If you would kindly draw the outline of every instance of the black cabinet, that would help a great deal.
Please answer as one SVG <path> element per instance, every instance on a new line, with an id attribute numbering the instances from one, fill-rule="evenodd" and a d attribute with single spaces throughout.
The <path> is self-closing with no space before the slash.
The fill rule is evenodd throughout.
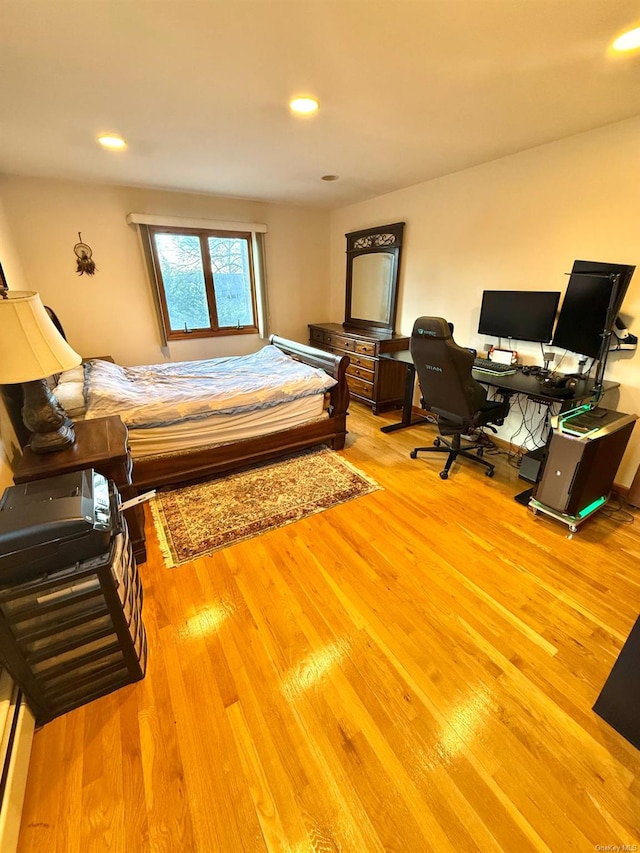
<path id="1" fill-rule="evenodd" d="M 50 573 L 44 572 L 23 582 L 0 585 L 0 658 L 23 691 L 38 725 L 145 676 L 147 645 L 142 616 L 142 588 L 125 520 L 121 517 L 113 533 L 106 553 Z"/>

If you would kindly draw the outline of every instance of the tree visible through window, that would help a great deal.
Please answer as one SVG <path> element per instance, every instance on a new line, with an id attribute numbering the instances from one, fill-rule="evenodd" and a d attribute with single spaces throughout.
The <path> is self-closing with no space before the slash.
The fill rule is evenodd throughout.
<path id="1" fill-rule="evenodd" d="M 151 227 L 149 230 L 167 338 L 174 339 L 190 336 L 206 336 L 257 332 L 255 281 L 250 233 Z"/>

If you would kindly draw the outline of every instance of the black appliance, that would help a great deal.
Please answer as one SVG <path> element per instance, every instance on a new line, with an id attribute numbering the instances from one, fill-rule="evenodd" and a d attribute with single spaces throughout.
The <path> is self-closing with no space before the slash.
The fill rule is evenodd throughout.
<path id="1" fill-rule="evenodd" d="M 91 469 L 8 487 L 0 500 L 0 583 L 25 580 L 44 571 L 49 571 L 108 552 L 112 533 L 113 522 L 117 517 L 119 496 L 115 488 L 105 477 Z"/>

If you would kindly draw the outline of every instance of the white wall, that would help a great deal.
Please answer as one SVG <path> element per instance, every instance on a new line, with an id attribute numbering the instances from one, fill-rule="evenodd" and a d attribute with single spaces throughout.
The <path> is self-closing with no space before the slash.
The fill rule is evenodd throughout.
<path id="1" fill-rule="evenodd" d="M 398 221 L 406 221 L 397 330 L 409 335 L 415 318 L 424 314 L 442 316 L 454 323 L 456 342 L 481 349 L 494 342 L 476 334 L 483 289 L 544 289 L 565 291 L 568 273 L 575 258 L 640 265 L 638 214 L 640 178 L 640 119 L 635 118 L 354 205 L 331 213 L 331 320 L 343 320 L 346 232 Z M 606 378 L 621 382 L 618 410 L 640 414 L 640 356 L 637 352 L 610 356 Z M 622 312 L 633 333 L 640 336 L 640 268 L 631 283 Z M 640 428 L 637 424 L 616 480 L 628 486 L 640 461 Z M 540 350 L 537 344 L 521 344 L 519 348 L 524 362 L 541 364 Z M 575 369 L 576 360 L 568 355 L 561 366 L 564 373 Z M 500 433 L 507 440 L 515 429 L 513 416 Z"/>
<path id="2" fill-rule="evenodd" d="M 482 350 L 489 341 L 476 334 L 481 296 L 483 289 L 564 289 L 574 258 L 636 264 L 640 262 L 637 204 L 640 181 L 640 119 L 635 118 L 332 212 L 200 195 L 10 176 L 0 179 L 0 194 L 14 240 L 9 241 L 8 263 L 19 255 L 24 266 L 24 285 L 39 291 L 60 315 L 72 344 L 84 355 L 110 354 L 123 364 L 163 361 L 151 295 L 134 228 L 125 223 L 126 214 L 132 212 L 267 223 L 267 263 L 273 331 L 303 341 L 307 338 L 307 323 L 344 319 L 345 232 L 397 221 L 407 222 L 401 274 L 398 330 L 409 335 L 415 318 L 423 314 L 441 315 L 455 323 L 457 341 Z M 630 353 L 610 357 L 606 378 L 621 382 L 619 410 L 640 413 L 639 355 Z M 197 358 L 257 349 L 259 341 L 252 336 L 173 343 L 171 359 Z M 93 249 L 98 271 L 94 278 L 76 276 L 73 248 L 79 230 Z M 640 333 L 640 269 L 632 281 L 622 312 L 633 333 Z M 620 483 L 629 484 L 640 461 L 640 429 L 637 425 L 618 475 Z M 540 363 L 539 347 L 523 344 L 519 348 L 525 362 Z M 513 417 L 501 432 L 507 440 L 514 430 Z M 569 372 L 576 362 L 566 357 L 561 369 Z M 14 287 L 20 274 L 13 269 Z"/>
<path id="3" fill-rule="evenodd" d="M 23 268 L 18 255 L 1 196 L 0 197 L 0 259 L 7 283 L 12 290 L 28 289 Z M 0 400 L 0 493 L 13 482 L 9 462 L 19 450 L 19 446 L 4 406 Z"/>
<path id="4" fill-rule="evenodd" d="M 126 224 L 126 215 L 130 212 L 267 224 L 266 257 L 272 332 L 304 342 L 308 337 L 307 323 L 327 317 L 329 215 L 326 211 L 193 194 L 4 175 L 0 181 L 0 192 L 29 284 L 60 317 L 71 345 L 84 356 L 111 354 L 122 365 L 163 361 L 154 306 L 135 227 Z M 233 336 L 171 343 L 170 360 L 192 359 L 255 351 L 263 342 L 256 336 Z M 98 272 L 92 277 L 77 275 L 73 247 L 78 240 L 78 231 L 91 247 Z"/>

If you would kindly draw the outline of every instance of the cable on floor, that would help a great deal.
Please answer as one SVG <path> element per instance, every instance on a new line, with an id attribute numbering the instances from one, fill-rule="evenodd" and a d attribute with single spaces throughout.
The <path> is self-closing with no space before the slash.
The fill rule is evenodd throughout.
<path id="1" fill-rule="evenodd" d="M 604 505 L 600 511 L 601 514 L 612 519 L 615 515 L 615 520 L 623 524 L 633 524 L 635 521 L 635 515 L 626 508 L 632 506 L 624 498 L 616 492 L 612 492 L 609 501 Z"/>

